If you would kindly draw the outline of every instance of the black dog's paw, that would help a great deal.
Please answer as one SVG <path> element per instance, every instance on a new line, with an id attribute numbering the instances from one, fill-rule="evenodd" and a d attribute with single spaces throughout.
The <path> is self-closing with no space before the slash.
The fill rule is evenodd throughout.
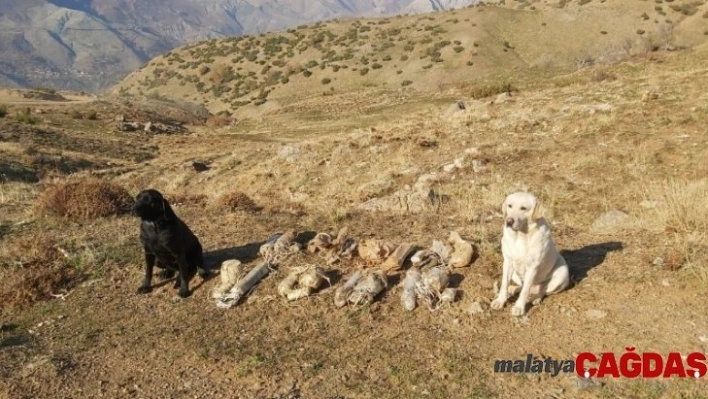
<path id="1" fill-rule="evenodd" d="M 209 270 L 205 269 L 198 269 L 198 275 L 204 280 L 205 280 L 211 277 L 211 273 Z"/>
<path id="2" fill-rule="evenodd" d="M 170 279 L 174 277 L 176 273 L 174 270 L 167 269 L 157 273 L 156 276 L 162 281 L 164 281 Z"/>
<path id="3" fill-rule="evenodd" d="M 140 286 L 137 290 L 137 294 L 143 295 L 141 294 L 146 294 L 152 291 L 152 287 L 148 286 Z"/>
<path id="4" fill-rule="evenodd" d="M 187 289 L 180 289 L 178 293 L 179 297 L 182 298 L 186 298 L 190 296 L 191 295 L 191 291 Z"/>

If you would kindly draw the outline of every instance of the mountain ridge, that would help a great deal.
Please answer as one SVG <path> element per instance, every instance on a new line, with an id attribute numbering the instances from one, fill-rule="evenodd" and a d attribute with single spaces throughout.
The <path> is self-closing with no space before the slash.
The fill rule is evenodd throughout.
<path id="1" fill-rule="evenodd" d="M 404 1 L 376 0 L 362 4 L 344 0 L 293 1 L 265 0 L 213 0 L 206 4 L 193 0 L 166 1 L 162 0 L 9 0 L 0 4 L 0 50 L 5 61 L 0 63 L 0 75 L 6 76 L 0 83 L 12 86 L 51 86 L 56 88 L 97 92 L 114 84 L 129 73 L 154 57 L 181 45 L 204 40 L 250 34 L 259 34 L 329 19 L 386 16 L 402 13 L 418 13 L 463 7 L 477 2 L 477 0 L 408 0 Z"/>

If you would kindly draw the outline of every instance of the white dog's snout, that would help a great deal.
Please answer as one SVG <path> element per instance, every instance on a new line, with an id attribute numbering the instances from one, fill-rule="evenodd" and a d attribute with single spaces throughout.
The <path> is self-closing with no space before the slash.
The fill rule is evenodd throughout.
<path id="1" fill-rule="evenodd" d="M 514 219 L 512 218 L 507 218 L 505 222 L 507 227 L 512 227 L 514 224 Z"/>

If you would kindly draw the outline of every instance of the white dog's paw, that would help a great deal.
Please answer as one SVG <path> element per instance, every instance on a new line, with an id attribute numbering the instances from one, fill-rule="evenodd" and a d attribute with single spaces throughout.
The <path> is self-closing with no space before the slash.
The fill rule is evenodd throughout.
<path id="1" fill-rule="evenodd" d="M 512 316 L 517 317 L 523 316 L 525 313 L 525 308 L 518 305 L 514 305 L 511 310 L 511 312 Z"/>
<path id="2" fill-rule="evenodd" d="M 497 298 L 491 302 L 490 307 L 492 309 L 498 310 L 503 308 L 505 304 L 506 300 L 506 299 Z"/>

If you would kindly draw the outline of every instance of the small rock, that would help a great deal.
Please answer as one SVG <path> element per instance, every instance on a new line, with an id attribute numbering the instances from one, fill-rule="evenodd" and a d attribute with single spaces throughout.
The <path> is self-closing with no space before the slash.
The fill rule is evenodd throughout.
<path id="1" fill-rule="evenodd" d="M 465 150 L 465 153 L 469 155 L 474 156 L 480 155 L 480 152 L 478 148 L 476 147 L 470 147 Z"/>
<path id="2" fill-rule="evenodd" d="M 476 160 L 476 159 L 472 161 L 472 167 L 474 172 L 476 173 L 480 173 L 486 170 L 486 166 L 484 162 L 480 160 Z"/>
<path id="3" fill-rule="evenodd" d="M 656 266 L 663 266 L 664 264 L 665 263 L 663 258 L 662 257 L 658 257 L 653 260 L 652 264 Z"/>
<path id="4" fill-rule="evenodd" d="M 147 122 L 144 127 L 144 131 L 150 133 L 152 130 L 153 125 L 152 122 Z"/>
<path id="5" fill-rule="evenodd" d="M 478 301 L 474 301 L 470 306 L 468 310 L 468 314 L 474 315 L 484 313 L 485 310 L 483 304 Z"/>
<path id="6" fill-rule="evenodd" d="M 461 158 L 456 158 L 453 163 L 454 166 L 459 169 L 463 169 L 464 167 L 463 159 Z"/>
<path id="7" fill-rule="evenodd" d="M 203 172 L 209 170 L 209 166 L 202 162 L 193 161 L 192 164 L 193 169 L 197 172 Z"/>
<path id="8" fill-rule="evenodd" d="M 285 146 L 278 152 L 278 158 L 284 159 L 287 162 L 291 163 L 296 161 L 299 157 L 301 153 L 301 149 L 296 146 Z"/>
<path id="9" fill-rule="evenodd" d="M 510 93 L 509 92 L 505 92 L 500 94 L 499 94 L 494 101 L 495 104 L 499 104 L 513 101 L 513 99 Z"/>
<path id="10" fill-rule="evenodd" d="M 594 221 L 592 225 L 592 230 L 596 232 L 604 232 L 613 228 L 620 226 L 631 217 L 627 214 L 617 209 L 613 209 L 603 214 Z"/>
<path id="11" fill-rule="evenodd" d="M 599 112 L 603 113 L 607 113 L 612 111 L 613 107 L 611 104 L 605 103 L 603 104 L 589 105 L 585 105 L 583 108 L 588 111 L 591 115 L 596 113 Z"/>
<path id="12" fill-rule="evenodd" d="M 670 285 L 670 281 L 669 283 L 668 279 L 664 279 L 661 281 L 661 285 L 665 287 L 669 287 Z"/>
<path id="13" fill-rule="evenodd" d="M 591 379 L 592 378 L 582 378 L 578 377 L 576 380 L 576 384 L 577 388 L 582 389 L 588 389 L 601 387 L 605 384 L 603 382 Z"/>
<path id="14" fill-rule="evenodd" d="M 657 207 L 658 203 L 657 201 L 653 201 L 643 200 L 639 205 L 644 208 L 647 209 L 652 209 Z"/>
<path id="15" fill-rule="evenodd" d="M 448 165 L 444 165 L 443 168 L 444 172 L 449 173 L 450 173 L 456 169 L 456 166 L 453 164 L 446 164 Z"/>
<path id="16" fill-rule="evenodd" d="M 585 317 L 589 319 L 601 319 L 606 317 L 607 316 L 607 312 L 597 309 L 590 309 L 585 312 Z"/>
<path id="17" fill-rule="evenodd" d="M 650 90 L 643 93 L 641 98 L 643 102 L 649 101 L 651 100 L 655 100 L 659 98 L 659 94 L 653 91 Z"/>

